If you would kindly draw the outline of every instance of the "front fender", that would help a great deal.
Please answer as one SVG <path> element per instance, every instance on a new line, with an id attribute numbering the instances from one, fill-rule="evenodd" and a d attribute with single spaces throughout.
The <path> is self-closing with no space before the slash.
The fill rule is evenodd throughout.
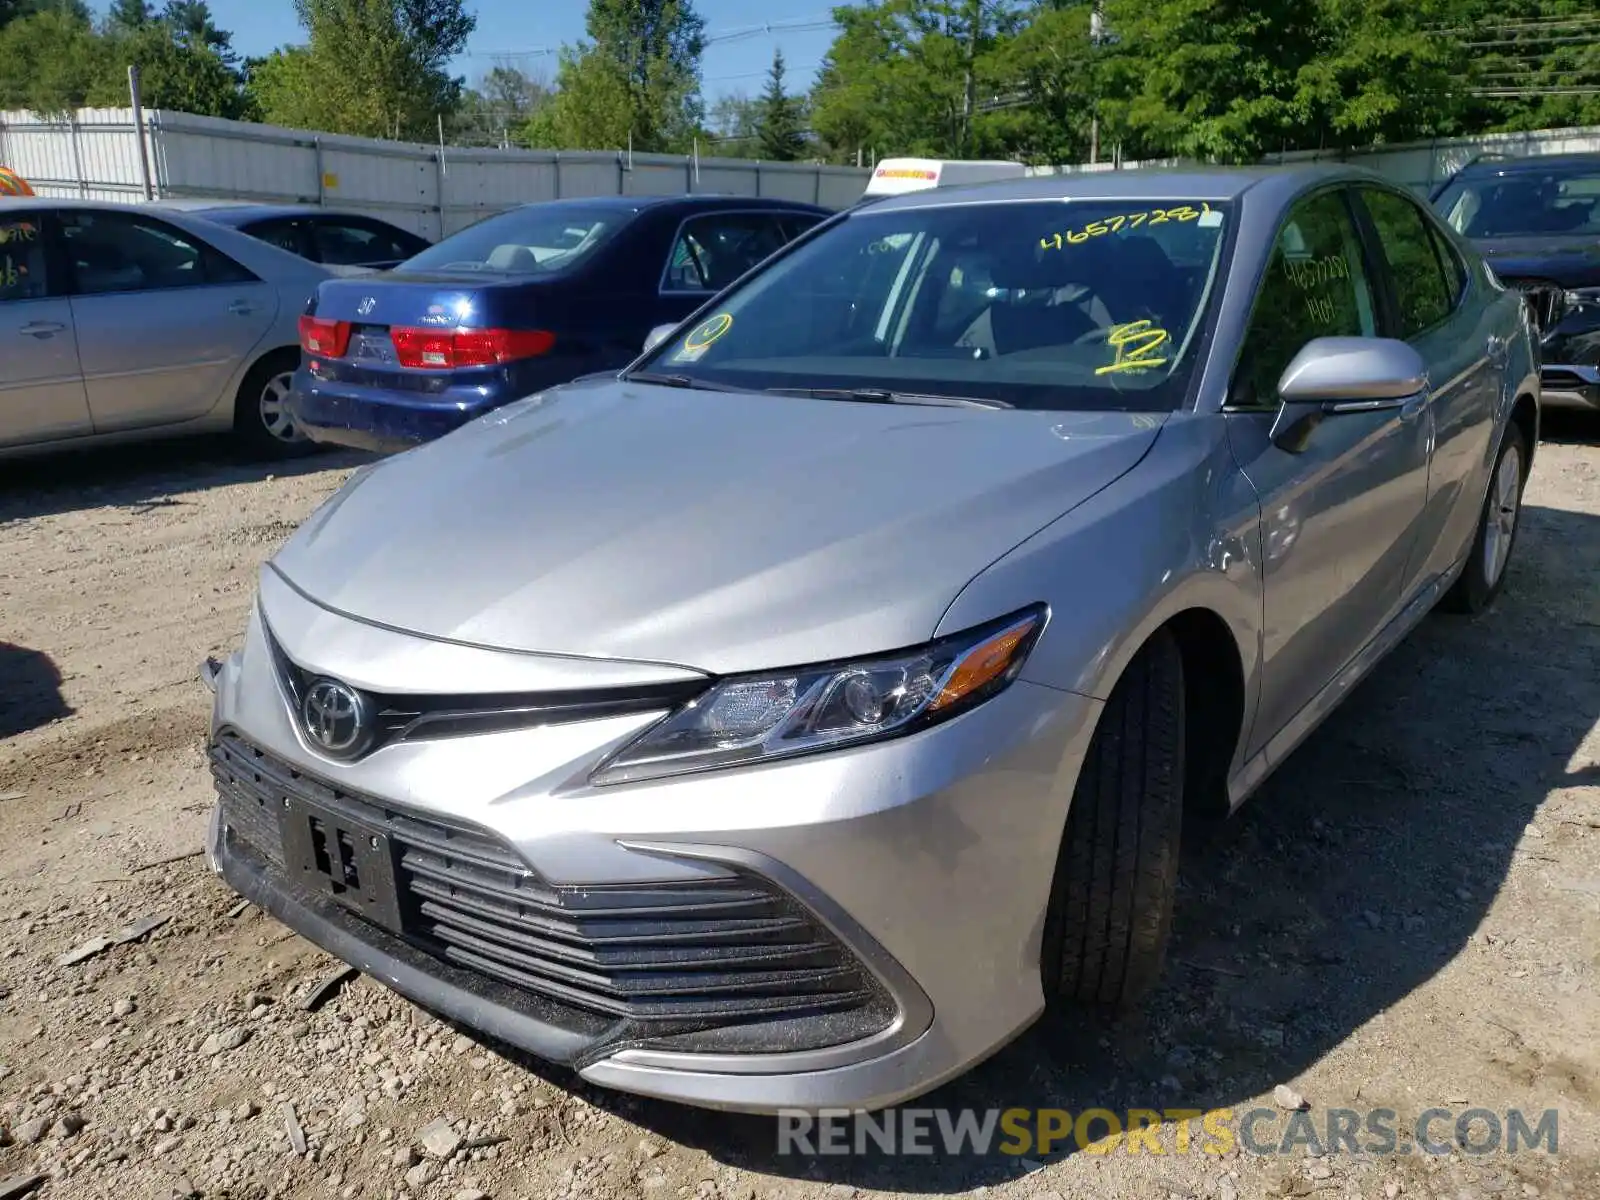
<path id="1" fill-rule="evenodd" d="M 1243 669 L 1245 688 L 1244 724 L 1235 756 L 1247 745 L 1259 687 L 1263 606 L 1259 506 L 1255 493 L 1233 461 L 1220 415 L 1176 413 L 1163 427 L 1152 450 L 1129 473 L 1007 554 L 968 584 L 943 616 L 938 633 L 952 632 L 1044 599 L 1050 606 L 1052 619 L 1021 674 L 1028 681 L 1101 699 L 1107 698 L 1131 659 L 1156 630 L 1187 609 L 1205 609 L 1217 615 L 1231 630 Z"/>

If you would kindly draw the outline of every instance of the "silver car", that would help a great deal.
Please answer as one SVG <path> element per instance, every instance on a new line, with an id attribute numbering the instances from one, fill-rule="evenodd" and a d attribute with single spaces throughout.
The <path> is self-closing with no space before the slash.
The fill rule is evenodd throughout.
<path id="1" fill-rule="evenodd" d="M 1162 970 L 1184 812 L 1226 814 L 1436 605 L 1481 611 L 1502 587 L 1538 429 L 1538 374 L 1523 306 L 1418 200 L 1371 174 L 1320 167 L 1284 172 L 1127 173 L 1020 181 L 887 199 L 831 219 L 729 288 L 622 374 L 548 390 L 357 474 L 267 564 L 241 652 L 206 669 L 217 696 L 209 751 L 220 795 L 208 855 L 227 883 L 314 941 L 420 1003 L 614 1088 L 729 1110 L 876 1108 L 925 1091 L 987 1056 L 1056 1005 L 1135 1002 Z"/>
<path id="2" fill-rule="evenodd" d="M 265 458 L 301 453 L 311 448 L 284 406 L 289 380 L 299 361 L 298 322 L 308 298 L 335 271 L 196 215 L 154 207 L 31 197 L 0 202 L 0 458 L 110 442 L 232 430 L 249 451 Z"/>

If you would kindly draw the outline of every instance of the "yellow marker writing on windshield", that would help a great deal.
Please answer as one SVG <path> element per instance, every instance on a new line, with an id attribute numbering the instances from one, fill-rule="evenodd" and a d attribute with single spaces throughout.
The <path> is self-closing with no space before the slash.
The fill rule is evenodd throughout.
<path id="1" fill-rule="evenodd" d="M 1115 350 L 1116 356 L 1112 363 L 1096 369 L 1096 375 L 1155 368 L 1165 365 L 1168 360 L 1164 357 L 1157 357 L 1159 350 L 1168 340 L 1167 331 L 1156 328 L 1149 319 L 1111 327 L 1108 333 L 1107 343 Z"/>
<path id="2" fill-rule="evenodd" d="M 729 314 L 723 313 L 712 317 L 692 331 L 685 340 L 684 349 L 691 351 L 703 351 L 726 333 L 733 323 L 733 319 Z"/>

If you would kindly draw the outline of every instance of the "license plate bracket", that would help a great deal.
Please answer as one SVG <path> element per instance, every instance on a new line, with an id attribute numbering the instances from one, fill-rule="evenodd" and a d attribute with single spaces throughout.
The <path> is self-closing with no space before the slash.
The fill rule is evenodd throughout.
<path id="1" fill-rule="evenodd" d="M 355 333 L 354 358 L 360 361 L 393 366 L 397 361 L 392 340 L 387 330 L 367 331 L 363 330 Z"/>
<path id="2" fill-rule="evenodd" d="M 401 932 L 401 920 L 392 842 L 383 831 L 326 808 L 289 797 L 284 811 L 281 829 L 285 864 L 292 879 L 304 890 L 332 900 L 391 932 Z"/>

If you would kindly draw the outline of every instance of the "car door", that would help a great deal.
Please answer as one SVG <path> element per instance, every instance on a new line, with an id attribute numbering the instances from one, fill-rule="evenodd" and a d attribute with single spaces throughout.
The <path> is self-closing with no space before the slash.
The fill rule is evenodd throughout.
<path id="1" fill-rule="evenodd" d="M 278 304 L 277 290 L 191 232 L 142 213 L 84 209 L 62 211 L 60 218 L 64 256 L 72 275 L 72 309 L 90 412 L 98 433 L 198 418 L 225 400 L 230 380 L 275 320 Z"/>
<path id="2" fill-rule="evenodd" d="M 1356 193 L 1382 251 L 1395 298 L 1393 336 L 1405 339 L 1421 353 L 1430 370 L 1433 447 L 1427 503 L 1405 587 L 1410 594 L 1453 566 L 1475 532 L 1498 401 L 1504 389 L 1509 329 L 1501 328 L 1516 311 L 1511 303 L 1499 314 L 1470 287 L 1466 266 L 1446 235 L 1418 203 L 1398 191 L 1374 185 L 1358 188 Z"/>
<path id="3" fill-rule="evenodd" d="M 1249 752 L 1259 750 L 1329 684 L 1395 614 L 1426 497 L 1429 439 L 1425 394 L 1399 407 L 1332 415 L 1318 424 L 1299 453 L 1279 448 L 1268 437 L 1279 409 L 1277 382 L 1288 363 L 1312 339 L 1325 336 L 1372 336 L 1381 332 L 1387 297 L 1374 282 L 1373 267 L 1347 191 L 1330 189 L 1299 200 L 1285 215 L 1256 298 L 1225 408 L 1229 438 L 1236 460 L 1258 494 L 1262 514 L 1263 636 L 1260 699 Z"/>
<path id="4" fill-rule="evenodd" d="M 793 214 L 775 210 L 713 212 L 689 218 L 680 225 L 663 272 L 656 324 L 680 321 L 719 291 L 786 244 L 789 239 L 782 221 Z"/>
<path id="5" fill-rule="evenodd" d="M 91 433 L 92 426 L 78 354 L 71 309 L 50 269 L 49 243 L 51 220 L 46 210 L 33 209 L 0 215 L 0 445 L 26 444 Z"/>

